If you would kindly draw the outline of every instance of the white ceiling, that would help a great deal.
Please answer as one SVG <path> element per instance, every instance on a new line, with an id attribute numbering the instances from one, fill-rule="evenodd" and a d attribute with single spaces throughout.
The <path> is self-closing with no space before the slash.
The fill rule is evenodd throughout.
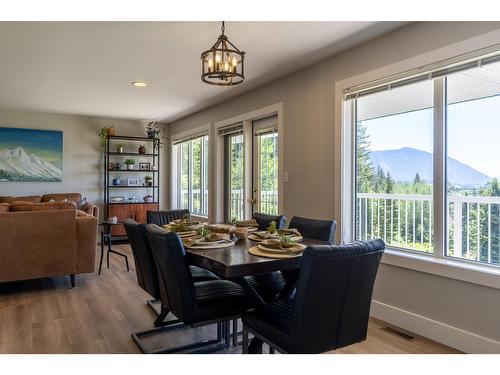
<path id="1" fill-rule="evenodd" d="M 401 26 L 403 22 L 226 22 L 226 34 L 235 45 L 246 52 L 246 82 L 236 87 L 214 87 L 200 81 L 200 53 L 213 45 L 220 32 L 220 24 L 216 22 L 0 22 L 0 107 L 27 110 L 136 119 L 154 119 L 169 122 L 232 97 Z M 147 88 L 132 87 L 131 81 L 147 81 Z"/>

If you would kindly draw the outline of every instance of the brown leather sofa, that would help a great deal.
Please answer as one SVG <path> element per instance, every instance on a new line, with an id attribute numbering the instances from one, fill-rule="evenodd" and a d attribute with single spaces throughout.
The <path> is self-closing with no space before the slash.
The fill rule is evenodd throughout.
<path id="1" fill-rule="evenodd" d="M 0 282 L 7 282 L 12 281 L 69 275 L 73 286 L 75 286 L 75 274 L 94 272 L 97 235 L 97 217 L 77 209 L 72 201 L 61 201 L 51 202 L 51 198 L 39 201 L 34 198 L 30 201 L 24 197 L 23 201 L 11 200 L 5 203 L 6 197 L 2 197 L 4 201 L 0 203 Z M 99 212 L 91 205 L 87 205 L 86 210 L 93 212 Z"/>

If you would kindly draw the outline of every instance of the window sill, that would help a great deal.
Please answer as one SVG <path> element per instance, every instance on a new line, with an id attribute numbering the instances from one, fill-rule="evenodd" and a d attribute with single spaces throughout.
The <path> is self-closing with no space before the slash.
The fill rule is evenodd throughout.
<path id="1" fill-rule="evenodd" d="M 498 289 L 500 289 L 500 268 L 484 265 L 454 260 L 449 258 L 438 258 L 427 255 L 411 253 L 398 250 L 388 247 L 382 259 L 382 263 L 390 265 L 431 274 L 439 276 L 476 284 Z"/>

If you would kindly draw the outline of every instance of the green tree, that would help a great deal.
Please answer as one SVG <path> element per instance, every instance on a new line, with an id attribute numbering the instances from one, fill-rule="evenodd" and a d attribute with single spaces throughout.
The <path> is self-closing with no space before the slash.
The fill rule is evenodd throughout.
<path id="1" fill-rule="evenodd" d="M 356 150 L 357 156 L 357 191 L 361 193 L 373 192 L 373 170 L 370 155 L 370 145 L 369 136 L 367 133 L 366 128 L 362 122 L 358 122 L 356 128 L 357 146 Z"/>

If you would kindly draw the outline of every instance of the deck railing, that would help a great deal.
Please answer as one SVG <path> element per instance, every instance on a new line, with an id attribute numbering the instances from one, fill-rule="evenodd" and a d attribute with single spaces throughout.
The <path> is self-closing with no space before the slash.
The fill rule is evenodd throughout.
<path id="1" fill-rule="evenodd" d="M 380 237 L 389 245 L 402 248 L 431 252 L 433 247 L 433 199 L 431 195 L 390 194 L 368 193 L 358 193 L 356 203 L 356 228 L 357 238 L 364 239 Z M 467 259 L 493 264 L 500 264 L 500 197 L 468 196 L 455 196 L 449 195 L 447 199 L 447 228 L 448 248 L 447 255 Z"/>

